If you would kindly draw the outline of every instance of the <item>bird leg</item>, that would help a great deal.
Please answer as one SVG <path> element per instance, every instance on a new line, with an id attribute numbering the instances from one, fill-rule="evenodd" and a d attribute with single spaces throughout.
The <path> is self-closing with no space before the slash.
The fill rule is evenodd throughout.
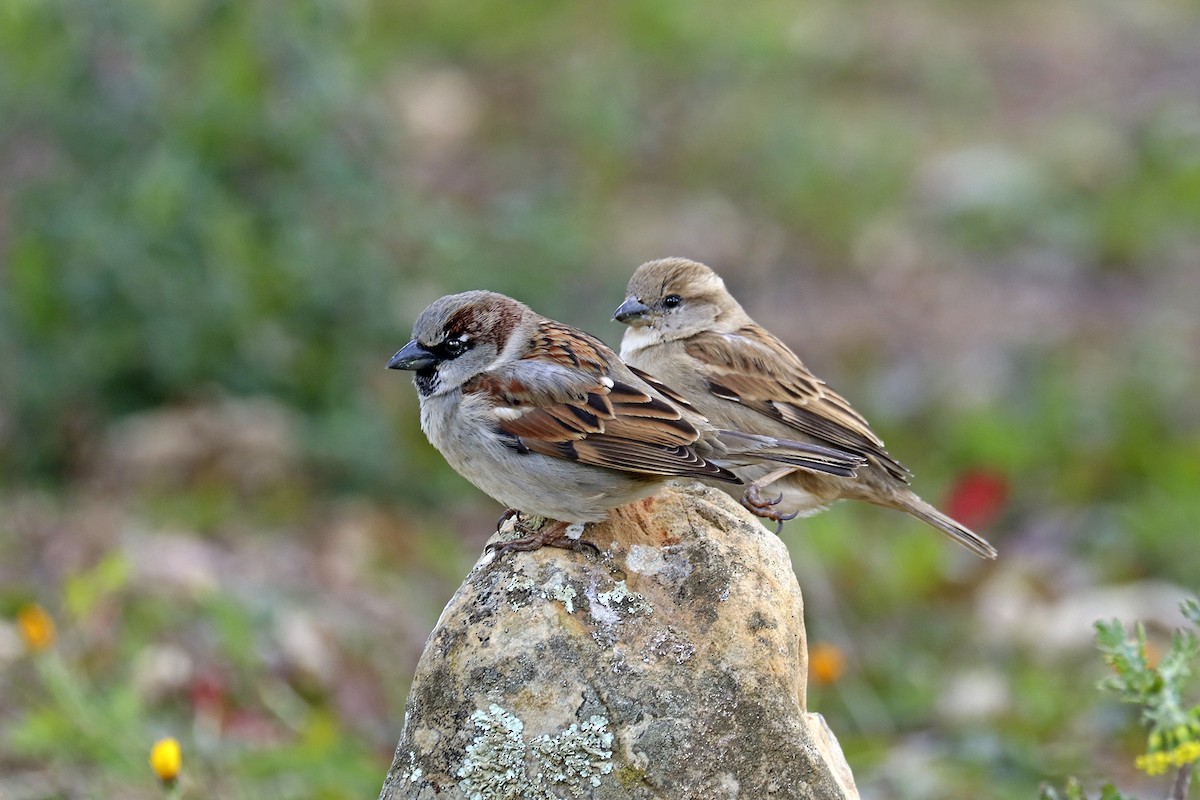
<path id="1" fill-rule="evenodd" d="M 555 520 L 545 520 L 540 528 L 534 529 L 520 516 L 520 512 L 512 512 L 517 518 L 513 528 L 526 535 L 520 538 L 491 544 L 487 547 L 498 558 L 510 551 L 527 552 L 537 550 L 543 547 L 553 547 L 581 552 L 589 550 L 599 554 L 599 549 L 592 543 L 572 538 L 565 533 L 569 523 Z M 501 519 L 501 524 L 511 517 L 506 510 L 506 516 Z"/>
<path id="2" fill-rule="evenodd" d="M 772 500 L 766 499 L 761 496 L 761 490 L 767 486 L 796 471 L 795 467 L 783 467 L 767 474 L 749 484 L 745 490 L 740 500 L 741 504 L 758 517 L 768 519 L 778 523 L 776 530 L 777 535 L 781 532 L 784 522 L 797 516 L 798 512 L 790 514 L 782 514 L 775 508 L 782 500 L 784 496 L 782 490 L 778 497 Z"/>

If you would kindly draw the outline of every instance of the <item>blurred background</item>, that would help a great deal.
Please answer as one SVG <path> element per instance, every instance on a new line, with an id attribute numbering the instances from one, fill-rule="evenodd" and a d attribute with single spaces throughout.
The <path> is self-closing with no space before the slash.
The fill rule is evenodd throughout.
<path id="1" fill-rule="evenodd" d="M 1002 0 L 998 2 L 705 0 L 594 4 L 348 0 L 6 1 L 0 9 L 0 798 L 155 797 L 162 793 L 146 762 L 152 741 L 167 734 L 181 740 L 187 793 L 226 798 L 360 798 L 377 794 L 401 728 L 407 684 L 429 630 L 491 533 L 499 507 L 453 473 L 420 434 L 414 389 L 383 364 L 407 339 L 415 314 L 436 296 L 478 287 L 503 291 L 617 344 L 622 328 L 609 320 L 632 270 L 647 259 L 682 254 L 713 265 L 750 311 L 868 416 L 928 499 L 988 533 L 1002 560 L 986 565 L 912 520 L 878 509 L 843 506 L 784 530 L 805 595 L 814 666 L 810 702 L 839 736 L 865 799 L 1032 798 L 1040 781 L 1115 779 L 1121 787 L 1159 797 L 1166 787 L 1132 771 L 1146 744 L 1133 712 L 1094 691 L 1105 670 L 1091 643 L 1094 618 L 1144 619 L 1159 642 L 1200 575 L 1200 6 L 1190 0 Z"/>

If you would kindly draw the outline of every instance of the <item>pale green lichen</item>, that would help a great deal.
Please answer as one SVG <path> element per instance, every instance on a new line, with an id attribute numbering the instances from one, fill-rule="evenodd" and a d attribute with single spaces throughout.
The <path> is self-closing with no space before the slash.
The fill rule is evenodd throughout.
<path id="1" fill-rule="evenodd" d="M 629 589 L 625 581 L 621 580 L 615 583 L 611 590 L 598 593 L 596 597 L 597 601 L 607 607 L 612 608 L 624 604 L 626 610 L 630 613 L 641 613 L 650 614 L 654 611 L 651 603 L 642 595 Z"/>
<path id="2" fill-rule="evenodd" d="M 585 781 L 593 787 L 598 787 L 601 782 L 600 776 L 612 772 L 611 747 L 614 736 L 607 728 L 608 719 L 599 715 L 594 715 L 581 724 L 576 723 L 556 736 L 543 735 L 535 738 L 530 745 L 531 751 L 539 761 L 539 769 L 535 776 L 536 781 L 563 787 L 574 797 L 582 796 L 580 783 Z"/>
<path id="3" fill-rule="evenodd" d="M 470 717 L 478 733 L 467 747 L 463 763 L 456 774 L 460 779 L 458 787 L 469 800 L 560 800 L 565 797 L 581 798 L 588 787 L 599 787 L 602 775 L 610 774 L 613 768 L 611 747 L 614 736 L 609 730 L 607 717 L 595 714 L 583 723 L 575 723 L 557 735 L 541 735 L 526 743 L 523 735 L 524 723 L 512 713 L 492 703 L 487 710 L 476 710 Z"/>
<path id="4" fill-rule="evenodd" d="M 523 591 L 532 590 L 536 585 L 534 581 L 522 572 L 518 571 L 512 574 L 507 584 L 503 587 L 506 592 Z"/>
<path id="5" fill-rule="evenodd" d="M 578 594 L 576 589 L 564 581 L 561 575 L 556 574 L 545 584 L 539 586 L 534 579 L 528 576 L 518 569 L 500 586 L 514 610 L 521 608 L 524 603 L 534 597 L 562 602 L 568 613 L 573 613 L 575 609 L 574 601 Z"/>
<path id="6" fill-rule="evenodd" d="M 404 771 L 399 774 L 398 782 L 402 784 L 403 782 L 416 783 L 421 780 L 423 773 L 423 769 L 415 765 L 415 753 L 411 751 L 408 753 L 409 761 L 409 765 Z"/>
<path id="7" fill-rule="evenodd" d="M 519 570 L 514 572 L 502 587 L 514 611 L 521 608 L 522 602 L 530 597 L 534 592 L 537 586 L 533 579 Z"/>
<path id="8" fill-rule="evenodd" d="M 460 778 L 459 789 L 471 800 L 516 800 L 520 795 L 513 788 L 518 780 L 524 778 L 526 745 L 522 734 L 523 722 L 496 704 L 491 704 L 487 711 L 477 709 L 470 717 L 479 733 L 467 747 L 464 762 L 456 774 Z"/>
<path id="9" fill-rule="evenodd" d="M 574 609 L 574 599 L 578 594 L 575 589 L 568 584 L 563 583 L 561 575 L 555 575 L 551 582 L 544 587 L 546 591 L 546 595 L 563 603 L 568 613 L 573 613 Z"/>

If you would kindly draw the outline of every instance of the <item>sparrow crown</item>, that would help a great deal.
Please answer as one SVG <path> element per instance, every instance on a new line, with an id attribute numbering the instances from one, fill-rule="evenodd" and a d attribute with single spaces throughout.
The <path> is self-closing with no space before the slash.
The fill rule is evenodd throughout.
<path id="1" fill-rule="evenodd" d="M 739 324 L 745 313 L 735 299 L 728 292 L 721 277 L 704 264 L 678 256 L 646 262 L 636 270 L 627 286 L 627 298 L 635 300 L 646 308 L 646 313 L 635 318 L 621 317 L 634 326 L 645 326 L 657 331 L 665 340 L 684 338 L 704 330 L 722 329 L 733 322 Z"/>
<path id="2" fill-rule="evenodd" d="M 521 303 L 503 295 L 486 291 L 471 291 L 440 298 L 425 309 L 415 321 L 412 334 L 413 341 L 436 360 L 416 372 L 414 381 L 422 395 L 435 395 L 458 388 L 474 376 L 484 371 L 500 356 L 521 319 L 532 312 Z"/>

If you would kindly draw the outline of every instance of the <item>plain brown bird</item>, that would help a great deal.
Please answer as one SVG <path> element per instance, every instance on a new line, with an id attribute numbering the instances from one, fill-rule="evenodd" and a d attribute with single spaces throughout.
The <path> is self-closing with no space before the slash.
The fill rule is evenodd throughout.
<path id="1" fill-rule="evenodd" d="M 667 258 L 642 264 L 629 281 L 626 298 L 613 318 L 628 325 L 619 354 L 626 363 L 659 377 L 716 425 L 759 434 L 802 440 L 859 454 L 869 462 L 848 478 L 772 465 L 755 465 L 734 471 L 750 484 L 740 496 L 744 505 L 758 515 L 778 521 L 819 512 L 840 499 L 859 500 L 906 512 L 933 526 L 979 556 L 994 560 L 997 551 L 983 538 L 922 500 L 908 485 L 910 471 L 892 456 L 861 414 L 807 369 L 798 356 L 770 332 L 754 322 L 727 290 L 722 279 L 707 266 L 682 258 Z M 765 499 L 761 491 L 770 486 L 779 499 Z"/>

